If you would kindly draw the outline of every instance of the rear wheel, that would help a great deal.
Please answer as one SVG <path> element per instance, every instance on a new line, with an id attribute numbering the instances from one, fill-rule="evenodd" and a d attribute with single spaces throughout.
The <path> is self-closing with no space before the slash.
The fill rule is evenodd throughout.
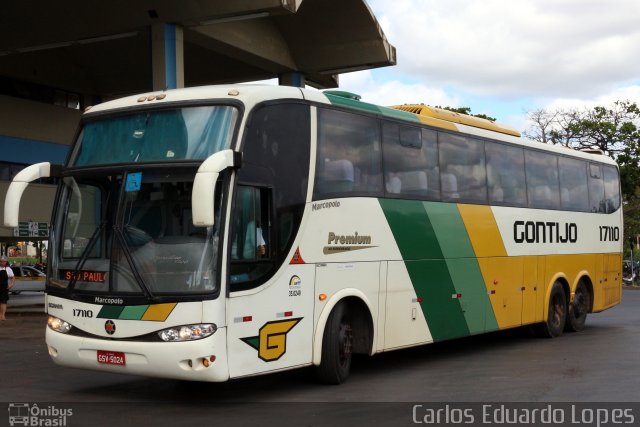
<path id="1" fill-rule="evenodd" d="M 576 332 L 581 331 L 585 328 L 585 326 L 587 315 L 591 307 L 591 296 L 584 282 L 580 281 L 577 286 L 573 300 L 568 309 L 568 314 L 565 327 L 566 331 Z"/>
<path id="2" fill-rule="evenodd" d="M 552 287 L 549 300 L 548 316 L 546 322 L 534 325 L 534 332 L 539 336 L 548 338 L 552 338 L 560 336 L 564 329 L 567 317 L 567 301 L 566 294 L 563 287 L 560 282 L 555 282 Z"/>
<path id="3" fill-rule="evenodd" d="M 334 308 L 328 318 L 323 335 L 321 362 L 317 369 L 317 374 L 320 381 L 329 384 L 339 384 L 346 380 L 349 374 L 351 364 L 353 340 L 353 334 L 352 327 L 346 303 L 340 301 Z"/>

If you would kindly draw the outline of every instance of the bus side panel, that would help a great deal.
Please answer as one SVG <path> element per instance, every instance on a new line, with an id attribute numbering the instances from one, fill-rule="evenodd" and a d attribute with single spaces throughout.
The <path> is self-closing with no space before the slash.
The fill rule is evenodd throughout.
<path id="1" fill-rule="evenodd" d="M 523 301 L 523 257 L 495 257 L 491 258 L 483 258 L 479 260 L 486 285 L 489 289 L 491 303 L 500 329 L 519 326 L 522 324 Z"/>
<path id="2" fill-rule="evenodd" d="M 605 304 L 608 306 L 612 306 L 621 302 L 621 290 L 622 274 L 621 270 L 622 262 L 622 254 L 608 254 L 607 273 L 605 291 Z"/>
<path id="3" fill-rule="evenodd" d="M 538 317 L 538 313 L 541 309 L 542 303 L 539 302 L 540 289 L 542 289 L 540 278 L 543 276 L 538 274 L 539 268 L 539 257 L 535 256 L 523 257 L 523 286 L 522 295 L 523 299 L 522 314 L 522 324 L 531 324 L 540 321 Z"/>
<path id="4" fill-rule="evenodd" d="M 424 205 L 446 262 L 455 291 L 451 298 L 458 299 L 470 334 L 475 334 L 498 329 L 498 324 L 492 308 L 479 263 L 473 241 L 465 225 L 465 205 L 443 203 L 425 202 Z M 493 227 L 496 231 L 498 227 Z"/>
<path id="5" fill-rule="evenodd" d="M 413 285 L 404 263 L 400 261 L 388 262 L 388 274 L 386 298 L 384 345 L 385 350 L 406 346 L 432 342 L 433 340 Z"/>
<path id="6" fill-rule="evenodd" d="M 227 309 L 227 324 L 229 363 L 229 370 L 231 378 L 285 369 L 310 364 L 312 359 L 312 346 L 310 341 L 314 328 L 313 314 L 315 298 L 314 286 L 315 266 L 308 264 L 287 265 L 266 284 L 259 288 L 249 291 L 231 292 Z"/>
<path id="7" fill-rule="evenodd" d="M 314 325 L 317 325 L 323 312 L 328 315 L 327 310 L 331 310 L 337 301 L 332 296 L 340 293 L 344 295 L 363 295 L 364 302 L 370 312 L 372 322 L 375 326 L 378 321 L 378 313 L 380 289 L 380 262 L 339 262 L 335 263 L 320 263 L 316 265 L 316 295 L 325 294 L 329 298 L 315 305 L 314 318 Z M 374 335 L 373 350 L 377 347 L 374 325 Z M 354 289 L 358 292 L 350 292 Z"/>
<path id="8" fill-rule="evenodd" d="M 381 199 L 380 202 L 399 249 L 416 294 L 421 301 L 420 306 L 427 321 L 428 326 L 435 341 L 465 336 L 497 329 L 497 325 L 488 297 L 482 276 L 471 243 L 456 204 L 451 204 L 405 200 L 395 200 Z"/>
<path id="9" fill-rule="evenodd" d="M 621 275 L 622 256 L 619 254 L 607 254 L 601 255 L 601 259 L 599 263 L 602 269 L 601 277 L 598 282 L 599 288 L 598 296 L 594 300 L 593 311 L 598 312 L 619 304 L 621 300 L 621 289 L 622 273 Z"/>

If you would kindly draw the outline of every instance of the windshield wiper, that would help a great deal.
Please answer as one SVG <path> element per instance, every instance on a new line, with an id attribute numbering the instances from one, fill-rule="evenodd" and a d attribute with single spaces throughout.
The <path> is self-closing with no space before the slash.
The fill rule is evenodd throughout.
<path id="1" fill-rule="evenodd" d="M 72 278 L 67 288 L 67 291 L 70 295 L 73 291 L 79 276 L 79 273 L 82 269 L 89 255 L 92 251 L 98 239 L 97 238 L 106 225 L 106 221 L 102 221 L 91 236 L 88 243 L 85 247 L 77 264 L 72 274 Z"/>
<path id="2" fill-rule="evenodd" d="M 130 266 L 133 275 L 146 297 L 150 301 L 155 301 L 156 299 L 155 295 L 153 294 L 145 283 L 143 279 L 136 266 L 130 250 L 125 238 L 124 234 L 119 226 L 115 225 L 114 224 L 113 229 L 122 248 L 126 259 Z"/>

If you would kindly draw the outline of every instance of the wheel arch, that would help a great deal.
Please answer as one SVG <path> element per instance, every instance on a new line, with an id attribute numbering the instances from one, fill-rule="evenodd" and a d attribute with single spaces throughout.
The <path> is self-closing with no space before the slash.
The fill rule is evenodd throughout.
<path id="1" fill-rule="evenodd" d="M 577 279 L 574 284 L 573 288 L 573 292 L 571 294 L 570 302 L 573 301 L 573 296 L 575 295 L 575 291 L 580 282 L 584 283 L 590 296 L 590 300 L 589 313 L 593 313 L 594 296 L 594 292 L 593 283 L 590 276 L 587 272 L 581 272 L 577 277 Z"/>
<path id="2" fill-rule="evenodd" d="M 313 344 L 313 365 L 319 366 L 321 360 L 323 337 L 328 318 L 330 314 L 337 304 L 343 301 L 347 304 L 347 309 L 349 313 L 357 313 L 357 315 L 352 317 L 353 339 L 353 353 L 373 354 L 375 336 L 377 336 L 372 314 L 373 311 L 371 303 L 363 292 L 356 289 L 342 289 L 331 297 L 325 305 L 320 314 L 315 328 Z"/>
<path id="3" fill-rule="evenodd" d="M 553 286 L 556 282 L 560 283 L 565 293 L 565 301 L 568 309 L 569 304 L 571 300 L 571 288 L 568 280 L 566 276 L 561 273 L 556 273 L 549 282 L 545 294 L 544 307 L 544 321 L 548 321 L 548 316 L 550 300 L 552 290 Z"/>

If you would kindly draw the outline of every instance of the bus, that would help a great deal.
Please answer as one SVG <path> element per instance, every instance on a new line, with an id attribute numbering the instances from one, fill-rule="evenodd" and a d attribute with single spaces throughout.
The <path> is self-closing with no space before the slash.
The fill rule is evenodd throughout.
<path id="1" fill-rule="evenodd" d="M 314 365 L 321 382 L 337 384 L 348 378 L 353 354 L 377 353 L 528 325 L 540 336 L 553 337 L 584 328 L 587 315 L 615 306 L 621 299 L 622 219 L 619 174 L 615 161 L 600 153 L 588 153 L 526 140 L 508 126 L 423 105 L 384 107 L 366 103 L 353 93 L 270 86 L 235 85 L 186 88 L 127 97 L 94 106 L 84 113 L 66 165 L 36 164 L 18 174 L 8 190 L 5 207 L 5 225 L 18 222 L 20 196 L 30 181 L 47 176 L 59 179 L 51 223 L 46 294 L 48 352 L 56 364 L 102 371 L 189 380 L 215 382 Z"/>

